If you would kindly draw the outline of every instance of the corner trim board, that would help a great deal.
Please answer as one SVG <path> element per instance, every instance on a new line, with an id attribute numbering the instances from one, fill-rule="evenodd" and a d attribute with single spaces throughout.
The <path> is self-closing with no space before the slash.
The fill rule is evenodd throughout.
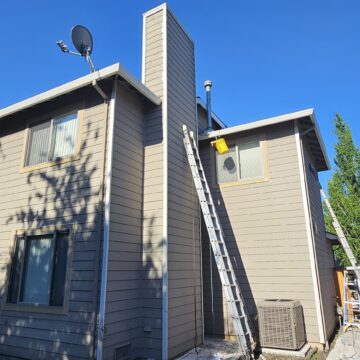
<path id="1" fill-rule="evenodd" d="M 318 274 L 316 268 L 315 249 L 314 251 L 313 236 L 310 221 L 310 210 L 308 204 L 308 198 L 305 181 L 306 181 L 304 170 L 304 160 L 299 130 L 297 120 L 294 123 L 295 136 L 298 161 L 300 177 L 301 189 L 303 203 L 307 237 L 310 257 L 310 262 L 313 286 L 317 319 L 318 330 L 320 339 L 318 341 L 325 345 L 325 335 L 323 323 L 323 317 L 322 308 L 320 300 L 321 299 L 319 286 L 318 279 Z"/>
<path id="2" fill-rule="evenodd" d="M 168 76 L 167 67 L 167 7 L 166 3 L 161 6 L 163 13 L 162 25 L 163 39 L 163 104 L 162 108 L 163 128 L 164 163 L 163 167 L 164 171 L 163 176 L 163 191 L 164 189 L 163 198 L 163 251 L 162 274 L 162 359 L 168 359 L 168 125 L 168 100 L 167 93 L 168 89 L 167 84 L 167 74 Z"/>
<path id="3" fill-rule="evenodd" d="M 102 263 L 100 293 L 100 300 L 98 318 L 97 335 L 96 358 L 98 360 L 102 360 L 103 354 L 103 345 L 105 320 L 106 302 L 107 280 L 109 245 L 110 223 L 110 205 L 111 189 L 112 171 L 113 149 L 115 115 L 115 105 L 117 89 L 117 81 L 115 80 L 110 102 L 110 107 L 108 129 L 105 128 L 105 131 L 108 131 L 108 138 L 104 146 L 107 146 L 107 158 L 105 178 L 105 191 L 104 204 L 103 243 Z"/>

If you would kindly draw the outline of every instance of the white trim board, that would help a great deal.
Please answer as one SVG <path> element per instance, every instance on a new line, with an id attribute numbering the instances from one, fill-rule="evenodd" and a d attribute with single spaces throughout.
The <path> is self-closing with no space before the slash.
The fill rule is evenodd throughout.
<path id="1" fill-rule="evenodd" d="M 310 258 L 310 263 L 314 295 L 318 329 L 319 333 L 319 342 L 325 344 L 326 342 L 325 335 L 325 331 L 323 325 L 323 318 L 322 307 L 320 301 L 321 298 L 318 280 L 318 274 L 316 265 L 315 252 L 313 241 L 313 235 L 311 227 L 310 216 L 310 211 L 308 201 L 308 196 L 306 186 L 306 179 L 304 171 L 304 161 L 302 148 L 301 144 L 301 140 L 298 127 L 297 122 L 294 123 L 295 137 L 296 145 L 299 169 L 300 179 L 305 221 L 308 246 Z"/>
<path id="2" fill-rule="evenodd" d="M 167 7 L 166 3 L 162 5 L 163 11 L 163 22 L 162 26 L 163 36 L 163 101 L 162 109 L 163 127 L 164 166 L 163 167 L 163 225 L 163 247 L 162 276 L 162 359 L 168 359 L 168 98 L 167 93 L 168 89 L 167 82 L 167 74 L 168 76 L 167 67 Z"/>
<path id="3" fill-rule="evenodd" d="M 308 117 L 311 121 L 314 126 L 314 129 L 323 155 L 328 169 L 331 168 L 330 164 L 324 143 L 318 126 L 313 108 L 309 108 L 311 109 L 307 109 L 270 118 L 265 119 L 251 122 L 223 129 L 213 131 L 200 135 L 199 140 L 201 141 L 232 134 L 255 129 L 263 127 L 268 126 L 279 124 L 289 121 L 294 121 L 303 118 Z"/>

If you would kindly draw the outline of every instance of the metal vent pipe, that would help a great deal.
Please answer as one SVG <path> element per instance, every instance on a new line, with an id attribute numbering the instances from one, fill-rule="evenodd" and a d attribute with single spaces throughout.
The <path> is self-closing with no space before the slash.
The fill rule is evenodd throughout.
<path id="1" fill-rule="evenodd" d="M 210 80 L 206 80 L 204 84 L 206 92 L 206 98 L 207 116 L 207 127 L 206 132 L 209 132 L 213 130 L 212 127 L 212 118 L 211 113 L 212 115 L 211 108 L 211 93 L 212 83 Z"/>

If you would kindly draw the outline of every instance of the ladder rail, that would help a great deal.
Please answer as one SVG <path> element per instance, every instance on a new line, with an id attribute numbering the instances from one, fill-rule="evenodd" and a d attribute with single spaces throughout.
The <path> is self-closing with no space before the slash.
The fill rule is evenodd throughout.
<path id="1" fill-rule="evenodd" d="M 358 284 L 359 287 L 360 283 L 360 271 L 358 263 L 356 258 L 341 227 L 337 217 L 331 205 L 329 200 L 326 195 L 324 190 L 323 189 L 320 184 L 320 192 L 323 199 L 326 205 L 332 219 L 332 224 L 335 230 L 341 244 L 350 262 L 352 267 L 354 268 L 354 272 L 356 276 Z"/>
<path id="2" fill-rule="evenodd" d="M 225 237 L 219 218 L 216 207 L 213 200 L 209 186 L 207 181 L 204 182 L 205 188 L 208 192 L 210 194 L 211 200 L 213 207 L 212 209 L 216 219 L 218 228 L 220 229 L 220 234 L 221 240 L 224 244 L 225 242 Z M 229 266 L 231 269 L 231 273 L 233 277 L 233 278 L 237 285 L 236 289 L 237 293 L 237 297 L 240 298 L 244 303 L 244 299 L 239 289 L 240 289 L 235 273 L 233 269 L 231 261 L 229 261 Z M 195 155 L 200 159 L 200 155 L 197 146 L 192 147 L 195 151 Z M 205 176 L 205 172 L 203 168 L 202 163 L 203 162 L 199 161 L 199 167 L 202 172 L 204 175 L 204 179 L 206 180 Z M 224 251 L 225 251 L 228 258 L 230 259 L 230 254 L 229 256 L 227 248 L 228 247 L 224 246 Z M 196 144 L 196 140 L 192 135 L 190 132 L 190 136 L 194 144 Z M 253 330 L 249 324 L 248 328 L 247 329 L 251 334 Z M 254 342 L 253 338 L 252 341 Z"/>
<path id="3" fill-rule="evenodd" d="M 197 143 L 192 132 L 188 133 L 186 126 L 183 126 L 184 135 L 183 139 L 192 175 L 195 185 L 208 233 L 215 260 L 219 273 L 220 279 L 223 285 L 233 323 L 234 329 L 236 332 L 238 343 L 245 358 L 249 353 L 252 357 L 252 351 L 255 344 L 245 307 L 243 298 L 236 277 L 224 239 L 224 235 L 214 202 L 211 193 L 200 158 Z"/>

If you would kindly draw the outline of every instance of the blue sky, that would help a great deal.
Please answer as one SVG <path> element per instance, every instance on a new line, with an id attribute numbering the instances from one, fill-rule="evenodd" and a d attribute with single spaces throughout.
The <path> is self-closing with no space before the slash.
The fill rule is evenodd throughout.
<path id="1" fill-rule="evenodd" d="M 204 97 L 203 83 L 207 78 L 213 81 L 213 108 L 229 126 L 282 114 L 314 106 L 330 158 L 332 158 L 335 139 L 333 132 L 333 119 L 336 112 L 340 113 L 351 126 L 356 142 L 360 145 L 360 2 L 356 0 L 303 0 L 299 1 L 279 0 L 229 0 L 225 1 L 205 0 L 169 0 L 169 5 L 195 41 L 196 47 L 197 92 Z M 82 24 L 91 29 L 96 44 L 92 59 L 98 69 L 118 61 L 139 79 L 141 72 L 141 48 L 142 12 L 163 3 L 157 0 L 57 1 L 42 0 L 28 1 L 0 1 L 0 32 L 1 54 L 0 108 L 86 74 L 89 70 L 82 59 L 62 54 L 54 43 L 61 38 L 71 45 L 69 31 L 74 24 Z M 323 184 L 329 176 L 329 172 L 321 175 Z"/>

